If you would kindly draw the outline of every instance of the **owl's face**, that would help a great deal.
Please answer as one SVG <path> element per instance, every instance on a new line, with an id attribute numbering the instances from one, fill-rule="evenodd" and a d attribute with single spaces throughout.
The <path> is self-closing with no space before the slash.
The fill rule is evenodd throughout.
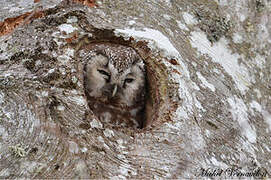
<path id="1" fill-rule="evenodd" d="M 112 57 L 106 54 L 97 53 L 90 58 L 86 66 L 86 71 L 85 69 L 86 77 L 86 85 L 87 91 L 89 96 L 114 106 L 131 106 L 135 105 L 138 101 L 142 101 L 142 97 L 145 93 L 145 73 L 143 60 L 137 56 L 123 67 L 119 67 L 122 62 L 114 62 L 117 61 L 123 61 L 120 58 Z"/>

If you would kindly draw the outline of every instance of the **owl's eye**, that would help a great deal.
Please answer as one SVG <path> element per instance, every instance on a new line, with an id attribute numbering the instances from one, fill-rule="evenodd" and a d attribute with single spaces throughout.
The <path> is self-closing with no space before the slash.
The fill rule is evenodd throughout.
<path id="1" fill-rule="evenodd" d="M 103 70 L 97 70 L 99 73 L 107 76 L 109 76 L 111 75 L 107 72 Z"/>
<path id="2" fill-rule="evenodd" d="M 125 83 L 131 83 L 135 80 L 131 78 L 127 78 L 126 80 L 125 78 Z"/>
<path id="3" fill-rule="evenodd" d="M 103 70 L 97 70 L 99 73 L 106 76 L 106 79 L 110 79 L 110 74 L 107 72 Z"/>

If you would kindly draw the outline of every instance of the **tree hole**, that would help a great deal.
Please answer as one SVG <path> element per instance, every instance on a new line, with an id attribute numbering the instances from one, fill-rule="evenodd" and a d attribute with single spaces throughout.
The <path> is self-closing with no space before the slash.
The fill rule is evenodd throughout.
<path id="1" fill-rule="evenodd" d="M 144 131 L 159 127 L 165 122 L 170 121 L 172 113 L 176 110 L 177 106 L 171 95 L 175 93 L 176 89 L 169 80 L 168 76 L 169 71 L 163 62 L 163 58 L 158 56 L 154 56 L 148 47 L 147 42 L 141 41 L 125 40 L 121 37 L 116 37 L 112 31 L 108 30 L 100 30 L 96 29 L 91 37 L 87 37 L 87 39 L 81 40 L 80 46 L 78 52 L 78 56 L 83 67 L 83 81 L 85 93 L 88 103 L 89 108 L 100 121 L 106 126 L 108 125 L 117 128 L 127 128 L 140 129 Z"/>

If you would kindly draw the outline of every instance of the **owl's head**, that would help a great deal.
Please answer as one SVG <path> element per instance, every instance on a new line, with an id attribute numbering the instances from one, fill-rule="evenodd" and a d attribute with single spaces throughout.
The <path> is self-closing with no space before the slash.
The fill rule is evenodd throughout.
<path id="1" fill-rule="evenodd" d="M 87 63 L 85 67 L 85 84 L 87 92 L 89 97 L 94 98 L 104 103 L 109 104 L 115 106 L 126 106 L 130 107 L 136 105 L 140 101 L 144 100 L 146 79 L 145 76 L 145 68 L 143 60 L 141 58 L 132 48 L 124 46 L 111 46 L 102 45 L 96 47 L 94 52 L 87 58 Z"/>

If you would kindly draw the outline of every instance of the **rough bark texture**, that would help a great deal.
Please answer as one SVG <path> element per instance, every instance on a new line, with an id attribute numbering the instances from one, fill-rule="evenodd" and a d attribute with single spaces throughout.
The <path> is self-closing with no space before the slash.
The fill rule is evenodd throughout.
<path id="1" fill-rule="evenodd" d="M 96 2 L 96 6 L 92 7 L 70 1 L 42 1 L 35 3 L 29 0 L 0 2 L 1 33 L 9 28 L 7 18 L 13 18 L 32 11 L 42 11 L 42 16 L 26 19 L 22 25 L 13 24 L 14 32 L 0 36 L 0 178 L 26 177 L 31 178 L 192 178 L 200 177 L 221 178 L 246 178 L 250 176 L 257 178 L 270 177 L 271 169 L 271 28 L 271 2 L 267 0 L 231 1 L 222 0 L 214 1 L 200 0 L 118 1 L 105 0 Z M 146 113 L 147 119 L 144 129 L 118 129 L 113 126 L 101 123 L 89 109 L 84 90 L 82 74 L 84 63 L 82 59 L 82 50 L 86 44 L 109 41 L 133 47 L 144 59 L 147 66 L 149 87 Z"/>

